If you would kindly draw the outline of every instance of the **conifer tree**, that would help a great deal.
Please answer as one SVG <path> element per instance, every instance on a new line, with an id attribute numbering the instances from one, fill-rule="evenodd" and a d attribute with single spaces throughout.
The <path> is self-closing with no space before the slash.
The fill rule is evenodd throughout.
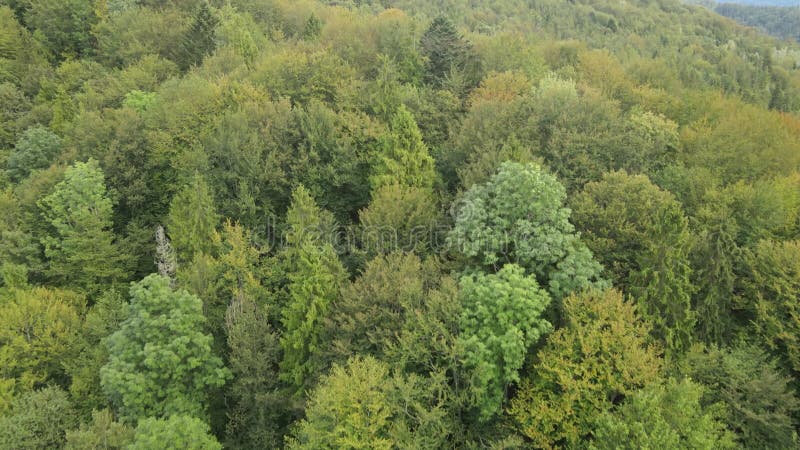
<path id="1" fill-rule="evenodd" d="M 176 194 L 171 203 L 167 224 L 167 231 L 173 247 L 177 253 L 178 261 L 183 262 L 191 262 L 197 254 L 202 253 L 209 254 L 213 247 L 213 235 L 218 223 L 218 217 L 214 205 L 214 200 L 208 185 L 203 176 L 197 173 L 187 185 Z"/>
<path id="2" fill-rule="evenodd" d="M 184 34 L 176 57 L 176 62 L 182 70 L 187 70 L 193 66 L 201 64 L 206 56 L 211 54 L 216 49 L 215 34 L 216 28 L 219 22 L 211 10 L 207 1 L 204 1 L 195 12 L 191 26 Z"/>
<path id="3" fill-rule="evenodd" d="M 332 302 L 338 298 L 340 286 L 346 278 L 346 273 L 330 243 L 325 241 L 333 223 L 332 216 L 318 207 L 306 189 L 301 186 L 294 191 L 292 204 L 287 214 L 287 247 L 283 250 L 284 264 L 288 280 L 286 303 L 282 310 L 282 323 L 285 330 L 282 336 L 281 345 L 284 351 L 284 358 L 281 364 L 281 378 L 292 386 L 297 394 L 302 394 L 304 389 L 311 386 L 323 368 L 319 356 L 321 350 L 324 319 Z"/>
<path id="4" fill-rule="evenodd" d="M 389 136 L 384 140 L 373 167 L 373 173 L 370 179 L 373 191 L 385 185 L 398 184 L 411 187 L 426 188 L 431 188 L 435 180 L 434 161 L 422 139 L 422 135 L 412 114 L 405 106 L 401 105 L 392 118 Z"/>
<path id="5" fill-rule="evenodd" d="M 65 171 L 64 180 L 55 186 L 52 193 L 40 200 L 39 205 L 42 215 L 48 223 L 52 232 L 41 240 L 49 263 L 47 274 L 60 285 L 74 287 L 93 295 L 115 282 L 121 281 L 125 277 L 124 258 L 114 241 L 112 230 L 112 202 L 107 194 L 103 174 L 96 161 L 91 159 L 86 163 L 77 162 Z"/>

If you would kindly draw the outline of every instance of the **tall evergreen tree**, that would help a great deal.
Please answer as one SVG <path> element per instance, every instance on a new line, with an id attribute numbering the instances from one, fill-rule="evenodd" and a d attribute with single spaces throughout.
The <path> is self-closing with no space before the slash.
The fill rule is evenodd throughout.
<path id="1" fill-rule="evenodd" d="M 96 161 L 91 159 L 86 163 L 77 162 L 65 171 L 63 180 L 54 187 L 53 192 L 38 202 L 41 213 L 50 226 L 51 234 L 41 239 L 49 265 L 47 273 L 55 282 L 63 286 L 75 287 L 87 293 L 94 295 L 116 282 L 124 280 L 125 275 L 125 258 L 114 241 L 112 230 L 112 202 L 107 194 L 103 174 Z"/>
<path id="2" fill-rule="evenodd" d="M 462 74 L 470 84 L 475 85 L 480 79 L 480 63 L 473 51 L 471 44 L 461 37 L 455 27 L 447 18 L 437 16 L 421 38 L 421 52 L 427 59 L 424 78 L 425 82 L 435 87 L 440 87 L 452 76 L 457 73 Z"/>
<path id="3" fill-rule="evenodd" d="M 383 142 L 373 166 L 373 173 L 370 179 L 373 192 L 384 185 L 398 184 L 411 187 L 430 188 L 434 185 L 435 178 L 434 161 L 422 139 L 422 135 L 412 114 L 405 106 L 401 105 L 391 120 L 390 134 Z"/>
<path id="4" fill-rule="evenodd" d="M 191 262 L 198 253 L 210 254 L 213 248 L 213 235 L 218 223 L 218 217 L 214 205 L 214 200 L 207 183 L 202 175 L 197 173 L 187 185 L 176 194 L 171 203 L 167 223 L 167 231 L 172 244 L 176 251 L 179 262 Z"/>
<path id="5" fill-rule="evenodd" d="M 207 1 L 203 1 L 196 11 L 193 18 L 192 23 L 188 30 L 184 34 L 180 43 L 179 49 L 175 57 L 176 62 L 182 70 L 187 70 L 193 66 L 200 65 L 205 57 L 211 54 L 216 48 L 215 34 L 216 28 L 219 22 L 218 18 L 213 14 Z"/>

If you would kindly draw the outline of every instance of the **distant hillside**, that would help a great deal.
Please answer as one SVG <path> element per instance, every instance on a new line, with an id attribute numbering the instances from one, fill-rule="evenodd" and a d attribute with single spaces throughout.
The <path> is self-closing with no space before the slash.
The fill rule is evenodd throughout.
<path id="1" fill-rule="evenodd" d="M 800 0 L 722 0 L 718 2 L 720 3 L 735 4 L 757 6 L 778 6 L 783 7 L 800 6 Z"/>
<path id="2" fill-rule="evenodd" d="M 800 1 L 791 0 L 781 1 L 749 1 L 739 0 L 735 2 L 720 2 L 716 3 L 711 1 L 696 2 L 716 12 L 721 15 L 732 19 L 744 25 L 754 27 L 769 35 L 782 39 L 788 39 L 800 42 L 800 6 Z M 783 6 L 765 6 L 779 4 Z"/>

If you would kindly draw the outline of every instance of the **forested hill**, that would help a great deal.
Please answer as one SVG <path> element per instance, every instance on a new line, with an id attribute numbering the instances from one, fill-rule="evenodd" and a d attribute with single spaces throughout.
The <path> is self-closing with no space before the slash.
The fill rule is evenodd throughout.
<path id="1" fill-rule="evenodd" d="M 313 1 L 305 0 L 0 0 L 0 449 L 485 449 L 549 448 L 797 449 L 800 408 L 800 48 L 678 0 Z"/>
<path id="2" fill-rule="evenodd" d="M 710 7 L 719 14 L 733 19 L 740 23 L 757 28 L 766 33 L 782 39 L 790 39 L 800 43 L 800 3 L 792 7 L 764 6 L 746 5 L 722 3 L 716 4 L 710 3 Z"/>

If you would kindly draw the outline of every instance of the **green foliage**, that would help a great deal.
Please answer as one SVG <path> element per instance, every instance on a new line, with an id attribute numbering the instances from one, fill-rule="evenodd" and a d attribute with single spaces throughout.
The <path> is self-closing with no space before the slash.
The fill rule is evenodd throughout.
<path id="1" fill-rule="evenodd" d="M 9 414 L 0 416 L 0 448 L 27 450 L 43 450 L 63 447 L 66 431 L 77 426 L 78 422 L 77 416 L 73 410 L 66 392 L 56 387 L 48 387 L 40 390 L 29 392 L 15 399 Z"/>
<path id="2" fill-rule="evenodd" d="M 70 378 L 69 392 L 74 400 L 75 407 L 84 417 L 88 417 L 90 412 L 109 407 L 109 402 L 101 386 L 100 370 L 108 361 L 109 353 L 102 341 L 116 331 L 127 316 L 128 306 L 126 299 L 118 292 L 112 290 L 105 293 L 95 301 L 84 317 L 82 327 L 75 341 L 76 358 L 63 362 L 64 369 Z"/>
<path id="3" fill-rule="evenodd" d="M 66 291 L 56 291 L 43 288 L 13 289 L 7 298 L 0 299 L 0 380 L 11 381 L 12 391 L 23 392 L 54 382 L 65 382 L 64 366 L 71 363 L 76 354 L 81 321 L 80 316 L 85 305 L 82 297 Z M 0 398 L 0 411 L 6 406 L 2 404 L 4 399 Z"/>
<path id="4" fill-rule="evenodd" d="M 180 47 L 176 49 L 174 57 L 177 64 L 182 70 L 186 70 L 194 66 L 201 64 L 206 56 L 212 53 L 216 49 L 215 35 L 216 29 L 219 23 L 219 19 L 215 15 L 207 2 L 202 2 L 194 14 L 191 25 L 184 33 L 180 41 Z"/>
<path id="5" fill-rule="evenodd" d="M 572 203 L 575 211 L 573 216 L 577 227 L 583 231 L 583 237 L 588 246 L 606 268 L 615 286 L 635 296 L 641 305 L 641 313 L 653 324 L 656 335 L 666 343 L 668 348 L 676 350 L 685 349 L 690 345 L 694 326 L 694 313 L 691 308 L 692 288 L 688 255 L 691 242 L 687 220 L 679 204 L 671 194 L 653 185 L 645 175 L 632 176 L 622 172 L 607 173 L 600 182 L 588 183 Z"/>
<path id="6" fill-rule="evenodd" d="M 284 351 L 284 358 L 281 364 L 281 379 L 291 384 L 299 394 L 318 376 L 322 368 L 318 356 L 323 344 L 321 338 L 323 321 L 327 315 L 331 304 L 338 298 L 340 286 L 345 278 L 345 271 L 338 259 L 332 246 L 328 244 L 318 247 L 311 243 L 304 243 L 297 249 L 296 258 L 293 262 L 295 266 L 289 274 L 288 301 L 282 312 L 282 321 L 285 331 L 281 339 L 281 345 Z"/>
<path id="7" fill-rule="evenodd" d="M 59 154 L 61 150 L 62 141 L 59 137 L 44 127 L 38 126 L 26 130 L 20 137 L 17 142 L 13 151 L 9 156 L 7 164 L 9 177 L 13 180 L 18 181 L 26 177 L 31 171 L 48 167 Z"/>
<path id="8" fill-rule="evenodd" d="M 166 419 L 148 418 L 141 420 L 136 428 L 132 443 L 125 448 L 129 450 L 166 450 L 180 448 L 190 450 L 221 450 L 222 446 L 210 432 L 208 425 L 201 420 L 187 415 L 173 415 Z"/>
<path id="9" fill-rule="evenodd" d="M 724 430 L 724 425 L 719 419 L 719 414 L 712 410 L 704 408 L 700 404 L 703 388 L 689 380 L 678 381 L 671 379 L 662 384 L 653 384 L 635 393 L 613 413 L 606 413 L 598 418 L 597 428 L 594 432 L 594 440 L 589 447 L 593 449 L 687 448 L 711 450 L 717 449 L 736 448 L 731 435 Z"/>
<path id="10" fill-rule="evenodd" d="M 305 419 L 298 423 L 288 443 L 290 449 L 362 448 L 387 449 L 393 448 L 390 435 L 392 411 L 387 398 L 388 367 L 371 357 L 356 357 L 349 360 L 346 366 L 334 365 L 329 375 L 320 380 L 319 386 L 311 393 Z"/>
<path id="11" fill-rule="evenodd" d="M 508 386 L 519 381 L 519 370 L 522 366 L 528 349 L 553 328 L 542 316 L 550 301 L 550 296 L 538 286 L 534 277 L 526 277 L 521 267 L 510 264 L 503 267 L 497 274 L 468 276 L 462 277 L 460 283 L 463 308 L 461 319 L 460 345 L 465 349 L 464 363 L 471 371 L 470 389 L 482 418 L 486 419 L 499 412 L 505 398 Z"/>
<path id="12" fill-rule="evenodd" d="M 62 59 L 79 57 L 91 53 L 92 43 L 91 27 L 99 20 L 95 12 L 93 3 L 83 0 L 30 0 L 28 9 L 25 14 L 25 23 L 35 30 L 35 37 L 43 42 L 55 58 Z"/>
<path id="13" fill-rule="evenodd" d="M 78 430 L 67 431 L 66 436 L 66 450 L 121 450 L 127 448 L 133 439 L 134 434 L 134 430 L 124 424 L 114 421 L 114 417 L 108 409 L 98 411 L 92 411 L 92 420 L 91 424 L 82 424 Z"/>
<path id="14" fill-rule="evenodd" d="M 559 299 L 572 292 L 591 287 L 603 287 L 607 283 L 599 278 L 601 267 L 580 239 L 569 219 L 571 211 L 563 205 L 567 194 L 557 179 L 536 165 L 505 162 L 487 183 L 474 186 L 466 193 L 457 206 L 454 229 L 448 235 L 448 244 L 466 259 L 466 263 L 495 272 L 508 263 L 518 264 L 536 277 L 541 286 L 545 286 L 554 298 Z"/>
<path id="15" fill-rule="evenodd" d="M 516 396 L 511 402 L 509 412 L 518 425 L 519 431 L 530 439 L 537 447 L 550 448 L 575 445 L 588 438 L 595 428 L 594 419 L 642 387 L 658 380 L 661 363 L 656 349 L 648 343 L 649 328 L 639 317 L 634 306 L 626 302 L 618 291 L 610 290 L 603 292 L 596 291 L 568 297 L 564 300 L 565 326 L 550 335 L 545 346 L 540 352 L 531 372 L 524 376 Z"/>
<path id="16" fill-rule="evenodd" d="M 796 300 L 800 294 L 800 241 L 777 242 L 771 241 L 762 241 L 746 256 L 747 276 L 745 283 L 747 307 L 754 312 L 755 330 L 766 346 L 780 355 L 787 368 L 796 374 L 800 373 L 800 315 L 796 312 L 798 305 Z"/>
<path id="17" fill-rule="evenodd" d="M 441 87 L 451 80 L 454 74 L 463 73 L 468 85 L 473 85 L 479 81 L 480 75 L 480 62 L 474 53 L 471 45 L 460 36 L 452 23 L 444 17 L 436 17 L 422 37 L 420 44 L 422 55 L 427 59 L 425 69 L 425 81 L 436 87 Z"/>
<path id="18" fill-rule="evenodd" d="M 198 173 L 176 195 L 171 202 L 169 214 L 167 221 L 167 230 L 180 262 L 189 262 L 199 253 L 211 254 L 212 244 L 212 236 L 218 224 L 218 217 L 215 211 L 213 196 L 203 176 Z"/>
<path id="19" fill-rule="evenodd" d="M 385 254 L 398 250 L 423 254 L 430 249 L 432 243 L 438 238 L 439 228 L 439 216 L 436 203 L 430 190 L 393 184 L 380 187 L 375 191 L 369 206 L 359 212 L 360 236 L 363 248 L 368 255 Z"/>
<path id="20" fill-rule="evenodd" d="M 354 282 L 345 284 L 341 287 L 341 294 L 331 306 L 325 321 L 325 340 L 329 342 L 330 351 L 334 359 L 343 364 L 351 354 L 369 354 L 382 359 L 386 350 L 392 345 L 403 327 L 407 314 L 424 303 L 426 298 L 425 279 L 426 275 L 421 261 L 416 255 L 399 252 L 394 252 L 384 256 L 379 256 L 368 262 L 362 274 Z"/>
<path id="21" fill-rule="evenodd" d="M 41 240 L 49 263 L 48 274 L 51 279 L 62 285 L 76 288 L 95 296 L 104 286 L 123 280 L 126 274 L 124 269 L 125 257 L 115 242 L 111 228 L 112 202 L 107 193 L 103 173 L 94 159 L 84 163 L 78 162 L 64 171 L 64 179 L 54 187 L 52 192 L 37 203 L 52 232 Z"/>
<path id="22" fill-rule="evenodd" d="M 125 421 L 131 423 L 147 417 L 157 417 L 175 414 L 204 414 L 208 390 L 222 386 L 230 375 L 218 357 L 212 354 L 211 347 L 212 338 L 201 331 L 205 320 L 202 314 L 202 304 L 200 300 L 184 291 L 173 291 L 167 278 L 152 274 L 140 282 L 132 285 L 130 312 L 117 331 L 107 339 L 109 362 L 101 370 L 102 387 Z"/>
<path id="23" fill-rule="evenodd" d="M 406 448 L 440 448 L 444 443 L 443 438 L 449 430 L 442 420 L 441 406 L 428 406 L 419 401 L 426 399 L 425 391 L 431 388 L 429 383 L 414 376 L 406 379 L 390 375 L 387 366 L 371 357 L 356 357 L 349 359 L 345 367 L 335 364 L 328 375 L 321 379 L 316 389 L 311 392 L 306 411 L 306 418 L 296 424 L 287 442 L 290 449 L 355 449 L 364 448 L 377 449 Z"/>
<path id="24" fill-rule="evenodd" d="M 278 379 L 281 350 L 279 337 L 269 324 L 269 310 L 261 306 L 245 297 L 232 303 L 226 314 L 227 343 L 230 350 L 228 364 L 234 377 L 228 390 L 228 395 L 235 405 L 230 409 L 226 430 L 227 437 L 226 444 L 232 448 L 271 448 L 279 446 L 282 439 L 281 426 L 286 419 L 282 414 L 285 414 L 287 400 L 280 390 Z"/>
<path id="25" fill-rule="evenodd" d="M 706 351 L 695 349 L 687 355 L 682 372 L 705 387 L 702 405 L 724 404 L 728 409 L 724 420 L 729 430 L 733 431 L 741 447 L 751 449 L 793 448 L 797 446 L 796 415 L 800 408 L 800 402 L 791 386 L 792 380 L 781 373 L 776 362 L 759 348 L 751 345 L 740 345 L 729 350 L 713 348 Z"/>
<path id="26" fill-rule="evenodd" d="M 413 115 L 402 104 L 392 118 L 389 136 L 384 141 L 382 147 L 376 157 L 370 182 L 374 191 L 386 185 L 399 184 L 405 186 L 421 188 L 431 188 L 435 182 L 434 161 L 428 151 Z"/>

